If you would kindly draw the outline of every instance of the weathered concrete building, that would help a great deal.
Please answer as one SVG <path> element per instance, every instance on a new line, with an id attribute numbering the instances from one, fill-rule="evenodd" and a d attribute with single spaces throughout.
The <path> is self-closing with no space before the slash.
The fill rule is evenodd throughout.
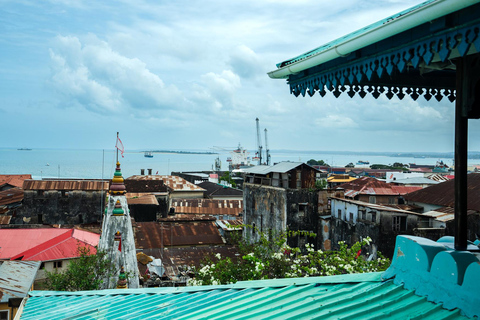
<path id="1" fill-rule="evenodd" d="M 100 180 L 65 180 L 25 180 L 23 186 L 24 193 L 23 206 L 19 208 L 11 223 L 18 224 L 54 224 L 69 225 L 95 223 L 99 223 L 102 218 L 102 214 L 109 182 Z"/>
<path id="2" fill-rule="evenodd" d="M 295 233 L 287 239 L 287 243 L 291 246 L 302 246 L 307 242 L 317 246 L 315 237 L 309 237 L 305 234 L 311 232 L 316 234 L 318 230 L 318 192 L 305 189 L 288 189 L 244 183 L 244 213 L 243 218 L 244 222 L 247 226 L 243 231 L 243 236 L 251 241 L 256 241 L 260 239 L 260 234 L 264 233 L 270 236 L 274 233 L 289 231 L 293 231 Z"/>
<path id="3" fill-rule="evenodd" d="M 338 241 L 344 241 L 349 245 L 368 237 L 372 238 L 373 247 L 373 251 L 379 250 L 387 257 L 393 256 L 393 249 L 395 245 L 395 240 L 398 235 L 413 235 L 426 237 L 436 241 L 441 237 L 445 235 L 445 224 L 441 221 L 436 220 L 434 217 L 426 217 L 421 214 L 413 212 L 375 204 L 352 200 L 332 197 L 331 200 L 331 230 L 330 234 L 332 245 L 332 249 L 338 249 Z"/>

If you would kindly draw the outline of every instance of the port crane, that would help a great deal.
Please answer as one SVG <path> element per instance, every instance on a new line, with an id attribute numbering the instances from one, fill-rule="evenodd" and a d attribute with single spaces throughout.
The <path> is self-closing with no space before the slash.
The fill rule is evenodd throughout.
<path id="1" fill-rule="evenodd" d="M 256 153 L 256 158 L 258 158 L 258 164 L 261 165 L 262 163 L 262 149 L 260 133 L 259 122 L 258 116 L 256 119 L 257 143 L 257 146 L 258 150 Z"/>
<path id="2" fill-rule="evenodd" d="M 266 161 L 266 165 L 270 165 L 270 151 L 268 147 L 267 131 L 266 127 L 264 130 L 265 136 L 265 145 Z"/>

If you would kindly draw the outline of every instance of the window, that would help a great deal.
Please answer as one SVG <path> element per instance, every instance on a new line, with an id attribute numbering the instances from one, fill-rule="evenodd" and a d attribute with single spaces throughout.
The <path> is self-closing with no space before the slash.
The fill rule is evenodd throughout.
<path id="1" fill-rule="evenodd" d="M 371 220 L 372 222 L 376 222 L 376 212 L 374 211 L 372 211 L 370 212 L 371 216 Z"/>
<path id="2" fill-rule="evenodd" d="M 374 196 L 369 196 L 369 203 L 375 204 L 376 202 L 376 197 Z"/>
<path id="3" fill-rule="evenodd" d="M 299 203 L 298 206 L 298 216 L 300 217 L 304 217 L 306 212 L 307 204 L 305 203 Z"/>
<path id="4" fill-rule="evenodd" d="M 62 268 L 62 261 L 54 261 L 54 267 L 55 269 L 60 268 Z"/>
<path id="5" fill-rule="evenodd" d="M 360 210 L 361 218 L 361 219 L 366 220 L 366 210 Z"/>
<path id="6" fill-rule="evenodd" d="M 2 311 L 4 310 L 0 311 L 0 320 L 5 320 L 9 319 L 9 313 L 8 309 L 7 311 Z"/>
<path id="7" fill-rule="evenodd" d="M 256 225 L 254 222 L 252 225 L 252 232 L 254 236 L 256 233 Z"/>
<path id="8" fill-rule="evenodd" d="M 40 270 L 43 270 L 45 268 L 45 264 L 43 261 L 40 266 Z"/>
<path id="9" fill-rule="evenodd" d="M 37 190 L 37 195 L 40 196 L 44 196 L 44 190 Z"/>
<path id="10" fill-rule="evenodd" d="M 273 214 L 274 212 L 274 204 L 272 201 L 270 204 L 270 213 Z"/>
<path id="11" fill-rule="evenodd" d="M 341 218 L 341 213 L 342 215 L 341 209 L 338 209 L 338 213 L 337 218 Z"/>
<path id="12" fill-rule="evenodd" d="M 407 217 L 405 216 L 393 216 L 392 219 L 392 230 L 395 231 L 406 231 L 407 229 Z"/>
<path id="13" fill-rule="evenodd" d="M 352 222 L 353 224 L 354 220 L 354 215 L 351 211 L 350 214 L 350 222 Z"/>
<path id="14" fill-rule="evenodd" d="M 302 185 L 301 175 L 301 171 L 297 171 L 297 178 L 296 185 L 297 189 L 301 189 Z"/>
<path id="15" fill-rule="evenodd" d="M 388 204 L 395 204 L 395 197 L 389 197 L 388 200 Z"/>
<path id="16" fill-rule="evenodd" d="M 39 224 L 43 224 L 43 214 L 38 214 L 37 217 L 37 223 Z"/>

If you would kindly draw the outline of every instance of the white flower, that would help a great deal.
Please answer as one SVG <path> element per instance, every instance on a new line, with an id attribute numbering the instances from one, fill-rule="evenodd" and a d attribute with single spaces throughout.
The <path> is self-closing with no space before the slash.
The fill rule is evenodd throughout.
<path id="1" fill-rule="evenodd" d="M 216 256 L 215 257 L 220 260 L 221 259 L 221 255 L 222 254 L 218 253 L 214 255 Z"/>

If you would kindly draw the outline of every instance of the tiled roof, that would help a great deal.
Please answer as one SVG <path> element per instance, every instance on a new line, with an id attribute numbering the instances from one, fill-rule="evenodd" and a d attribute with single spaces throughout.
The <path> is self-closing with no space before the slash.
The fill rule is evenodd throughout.
<path id="1" fill-rule="evenodd" d="M 361 177 L 351 182 L 345 183 L 337 187 L 345 190 L 345 196 L 354 197 L 359 194 L 372 195 L 404 195 L 411 192 L 421 189 L 421 187 L 413 186 L 398 186 L 381 181 L 374 178 L 368 177 Z"/>
<path id="2" fill-rule="evenodd" d="M 213 221 L 193 221 L 191 222 L 185 222 L 181 223 L 177 222 L 168 222 L 163 224 L 156 222 L 138 222 L 135 232 L 136 242 L 136 249 L 157 249 L 168 246 L 180 246 L 203 245 L 213 245 L 224 244 L 217 227 Z"/>
<path id="3" fill-rule="evenodd" d="M 166 186 L 174 191 L 204 191 L 206 190 L 194 184 L 189 182 L 181 177 L 168 175 L 135 175 L 126 179 L 126 184 L 127 186 L 129 182 L 127 180 L 142 181 L 162 181 Z"/>
<path id="4" fill-rule="evenodd" d="M 438 205 L 448 207 L 454 207 L 455 198 L 454 195 L 454 179 L 447 181 L 407 194 L 403 197 L 410 202 L 422 203 Z M 472 173 L 467 175 L 467 209 L 478 211 L 480 211 L 480 173 Z"/>
<path id="5" fill-rule="evenodd" d="M 20 174 L 18 175 L 0 175 L 0 186 L 7 184 L 20 188 L 23 186 L 23 181 L 27 179 L 32 179 L 32 178 L 31 174 Z"/>
<path id="6" fill-rule="evenodd" d="M 25 180 L 23 186 L 24 190 L 72 190 L 95 191 L 108 190 L 109 181 L 94 180 Z"/>
<path id="7" fill-rule="evenodd" d="M 40 317 L 53 320 L 77 317 L 81 314 L 92 318 L 101 317 L 112 319 L 261 319 L 404 319 L 430 317 L 434 319 L 468 319 L 458 314 L 458 310 L 446 310 L 433 303 L 394 283 L 393 280 L 381 281 L 379 272 L 378 273 L 353 274 L 325 277 L 297 278 L 240 282 L 235 284 L 216 286 L 132 289 L 72 292 L 32 291 L 23 311 L 22 320 L 36 319 Z"/>
<path id="8" fill-rule="evenodd" d="M 44 261 L 66 259 L 78 256 L 78 245 L 90 248 L 92 253 L 96 252 L 94 247 L 98 244 L 100 235 L 85 231 L 73 229 L 41 228 L 39 229 L 0 229 L 0 240 L 1 246 L 0 255 L 0 259 L 10 259 Z"/>
<path id="9" fill-rule="evenodd" d="M 243 200 L 228 200 L 206 199 L 173 199 L 171 204 L 174 209 L 176 213 L 195 214 L 203 214 L 220 215 L 218 214 L 236 215 L 243 211 Z"/>

